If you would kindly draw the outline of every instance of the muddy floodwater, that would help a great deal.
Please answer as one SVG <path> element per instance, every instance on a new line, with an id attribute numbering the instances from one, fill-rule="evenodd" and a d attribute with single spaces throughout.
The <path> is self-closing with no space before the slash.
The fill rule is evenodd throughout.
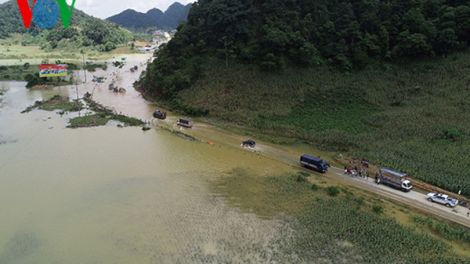
<path id="1" fill-rule="evenodd" d="M 115 123 L 100 127 L 73 129 L 64 128 L 77 113 L 68 113 L 62 116 L 55 112 L 36 110 L 23 114 L 19 113 L 37 100 L 45 100 L 57 94 L 77 98 L 76 85 L 36 90 L 27 90 L 24 82 L 0 82 L 0 113 L 0 263 L 201 263 L 208 260 L 213 263 L 280 262 L 296 258 L 278 256 L 274 245 L 279 238 L 288 236 L 292 230 L 288 225 L 276 218 L 263 218 L 229 205 L 223 197 L 210 191 L 210 186 L 218 177 L 222 177 L 235 168 L 242 168 L 261 176 L 296 170 L 288 164 L 297 159 L 265 156 L 273 147 L 260 147 L 261 155 L 239 147 L 240 142 L 247 139 L 198 122 L 192 130 L 179 128 L 174 125 L 178 117 L 171 114 L 165 121 L 152 120 L 152 113 L 158 106 L 148 103 L 131 86 L 145 66 L 140 64 L 148 59 L 147 55 L 130 57 L 122 70 L 109 65 L 108 70 L 87 74 L 87 83 L 77 85 L 79 98 L 86 92 L 93 93 L 93 99 L 126 115 L 149 121 L 151 130 L 144 131 L 139 127 L 117 127 Z M 119 75 L 115 84 L 128 90 L 125 94 L 115 94 L 107 88 L 114 76 L 113 72 Z M 198 138 L 201 142 L 187 140 L 158 126 L 176 129 Z M 107 77 L 101 85 L 90 82 L 93 75 Z M 133 73 L 128 70 L 132 65 L 139 65 L 139 70 Z M 85 108 L 80 114 L 88 114 Z M 206 144 L 210 140 L 214 145 Z"/>

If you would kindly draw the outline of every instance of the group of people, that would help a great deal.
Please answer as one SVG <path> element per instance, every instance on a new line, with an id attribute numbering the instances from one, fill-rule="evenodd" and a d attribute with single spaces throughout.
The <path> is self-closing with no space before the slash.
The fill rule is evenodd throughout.
<path id="1" fill-rule="evenodd" d="M 362 165 L 368 168 L 369 166 L 369 162 L 364 159 L 366 158 L 361 158 L 360 163 Z M 357 163 L 357 160 L 354 156 L 350 161 L 350 163 Z"/>
<path id="2" fill-rule="evenodd" d="M 348 168 L 347 166 L 344 166 L 344 173 L 353 177 L 360 176 L 358 177 L 366 178 L 367 181 L 369 178 L 369 174 L 365 168 L 358 168 L 357 166 Z M 379 184 L 380 183 L 380 179 L 378 174 L 376 171 L 375 178 L 375 183 Z"/>
<path id="3" fill-rule="evenodd" d="M 349 168 L 346 166 L 344 166 L 344 168 L 345 174 L 350 175 L 353 177 L 357 176 L 362 177 L 369 177 L 369 174 L 368 174 L 366 169 L 365 168 L 363 169 L 358 168 L 357 166 Z"/>

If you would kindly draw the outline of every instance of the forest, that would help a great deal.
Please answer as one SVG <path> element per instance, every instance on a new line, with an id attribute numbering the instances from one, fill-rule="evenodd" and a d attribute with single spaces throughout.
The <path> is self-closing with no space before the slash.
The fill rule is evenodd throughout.
<path id="1" fill-rule="evenodd" d="M 232 62 L 257 65 L 264 70 L 280 70 L 290 67 L 309 67 L 321 65 L 328 65 L 343 71 L 359 70 L 386 62 L 395 63 L 426 57 L 443 56 L 456 51 L 468 49 L 470 41 L 470 2 L 463 0 L 354 0 L 348 1 L 332 0 L 287 0 L 283 1 L 239 0 L 232 1 L 222 0 L 200 0 L 191 8 L 187 22 L 178 27 L 178 32 L 166 48 L 161 50 L 156 61 L 149 69 L 145 83 L 148 88 L 161 96 L 168 98 L 174 97 L 178 91 L 185 89 L 201 74 L 208 56 L 215 56 L 226 61 L 227 66 Z"/>

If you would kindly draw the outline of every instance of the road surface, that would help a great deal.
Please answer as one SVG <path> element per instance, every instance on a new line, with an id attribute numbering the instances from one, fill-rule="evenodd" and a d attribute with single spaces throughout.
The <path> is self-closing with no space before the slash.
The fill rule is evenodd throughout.
<path id="1" fill-rule="evenodd" d="M 370 192 L 378 194 L 386 198 L 397 201 L 408 206 L 413 207 L 422 211 L 432 214 L 441 218 L 446 219 L 467 227 L 470 228 L 470 217 L 467 217 L 467 212 L 468 208 L 462 206 L 450 207 L 440 204 L 431 202 L 427 200 L 426 195 L 412 190 L 409 192 L 404 192 L 385 185 L 377 185 L 374 178 L 367 179 L 359 177 L 354 177 L 344 174 L 344 170 L 336 167 L 331 167 L 329 170 L 328 176 L 339 178 L 357 187 L 361 188 Z"/>

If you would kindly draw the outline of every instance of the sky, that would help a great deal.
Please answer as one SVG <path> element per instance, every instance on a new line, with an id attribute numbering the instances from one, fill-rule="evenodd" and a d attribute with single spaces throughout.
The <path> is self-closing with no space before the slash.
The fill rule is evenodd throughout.
<path id="1" fill-rule="evenodd" d="M 165 12 L 169 6 L 175 2 L 178 2 L 184 5 L 195 2 L 197 0 L 150 0 L 146 1 L 142 0 L 76 0 L 74 7 L 83 11 L 88 14 L 99 18 L 104 19 L 119 13 L 127 9 L 133 9 L 139 12 L 143 12 L 144 13 L 153 8 L 159 9 L 164 12 Z M 67 0 L 69 7 L 73 0 Z M 9 0 L 0 0 L 0 3 L 3 3 Z"/>

